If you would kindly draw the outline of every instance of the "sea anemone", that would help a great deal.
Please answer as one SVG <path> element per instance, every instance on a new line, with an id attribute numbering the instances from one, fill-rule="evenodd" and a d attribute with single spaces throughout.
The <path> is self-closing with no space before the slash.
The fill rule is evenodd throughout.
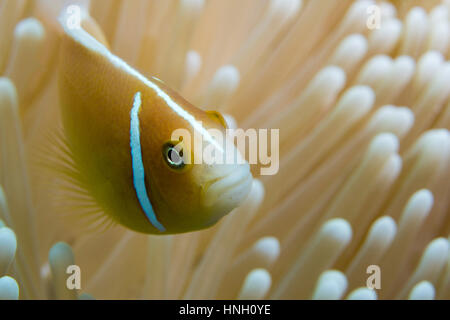
<path id="1" fill-rule="evenodd" d="M 0 227 L 0 277 L 0 298 L 44 299 L 49 298 L 74 299 L 91 298 L 86 292 L 99 299 L 429 299 L 450 299 L 449 211 L 450 199 L 450 1 L 250 0 L 143 0 L 65 1 L 43 0 L 4 0 L 0 2 L 0 172 L 0 216 L 4 223 Z M 60 122 L 57 82 L 57 60 L 61 33 L 57 18 L 67 4 L 79 5 L 91 32 L 110 43 L 110 50 L 147 76 L 157 76 L 201 108 L 221 111 L 241 128 L 279 128 L 279 173 L 258 177 L 258 166 L 253 171 L 256 178 L 246 202 L 208 230 L 178 235 L 148 236 L 115 226 L 98 233 L 74 225 L 67 214 L 77 215 L 76 203 L 63 210 L 64 188 L 54 188 L 61 175 L 44 169 L 42 153 Z M 76 264 L 81 270 L 81 290 L 68 290 L 66 267 Z M 378 272 L 379 281 L 370 282 Z"/>

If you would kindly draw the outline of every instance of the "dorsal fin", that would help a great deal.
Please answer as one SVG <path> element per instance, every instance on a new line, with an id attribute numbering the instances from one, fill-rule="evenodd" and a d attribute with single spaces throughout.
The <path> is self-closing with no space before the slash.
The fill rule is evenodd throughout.
<path id="1" fill-rule="evenodd" d="M 228 129 L 228 126 L 225 119 L 221 113 L 217 111 L 213 110 L 208 110 L 210 111 L 205 111 L 211 119 L 212 119 L 220 124 L 226 129 Z"/>

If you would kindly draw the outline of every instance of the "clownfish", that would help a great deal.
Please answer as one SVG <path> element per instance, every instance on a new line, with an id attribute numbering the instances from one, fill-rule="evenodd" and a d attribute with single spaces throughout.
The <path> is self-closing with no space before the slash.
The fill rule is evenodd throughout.
<path id="1" fill-rule="evenodd" d="M 221 218 L 243 202 L 250 190 L 253 179 L 248 163 L 242 162 L 219 164 L 196 163 L 197 154 L 195 146 L 172 140 L 172 133 L 180 128 L 202 137 L 204 147 L 212 145 L 226 153 L 211 135 L 209 129 L 226 131 L 226 123 L 220 113 L 204 111 L 191 104 L 160 80 L 153 77 L 147 78 L 111 52 L 106 45 L 82 28 L 69 28 L 62 19 L 63 32 L 59 60 L 59 89 L 61 116 L 65 139 L 84 186 L 106 215 L 115 222 L 135 231 L 151 234 L 173 234 L 203 229 L 213 225 Z M 185 157 L 188 153 L 191 161 L 186 164 Z M 240 153 L 234 148 L 232 152 Z"/>

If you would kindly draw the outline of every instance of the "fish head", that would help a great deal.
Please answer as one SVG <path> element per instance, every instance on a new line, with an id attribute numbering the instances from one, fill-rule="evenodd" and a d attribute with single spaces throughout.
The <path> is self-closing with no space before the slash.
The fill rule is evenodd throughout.
<path id="1" fill-rule="evenodd" d="M 173 118 L 160 129 L 157 138 L 145 137 L 145 124 L 143 124 L 141 140 L 143 148 L 144 167 L 147 167 L 150 199 L 161 222 L 167 230 L 174 232 L 183 232 L 207 228 L 217 222 L 225 215 L 241 204 L 247 196 L 253 181 L 249 165 L 242 157 L 231 138 L 227 136 L 226 124 L 219 112 L 206 112 L 196 108 L 158 81 L 158 86 L 172 98 L 186 113 L 172 114 Z M 150 150 L 146 155 L 145 149 Z"/>

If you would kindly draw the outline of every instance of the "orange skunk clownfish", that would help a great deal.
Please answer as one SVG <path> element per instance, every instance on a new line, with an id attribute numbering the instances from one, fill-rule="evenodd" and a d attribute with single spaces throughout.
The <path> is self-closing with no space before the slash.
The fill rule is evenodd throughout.
<path id="1" fill-rule="evenodd" d="M 224 122 L 220 114 L 201 110 L 192 105 L 156 78 L 146 78 L 108 50 L 106 46 L 81 28 L 69 28 L 61 19 L 64 30 L 60 52 L 59 71 L 60 103 L 65 139 L 78 172 L 79 181 L 108 217 L 114 221 L 135 231 L 152 234 L 172 234 L 202 229 L 212 225 L 242 202 L 249 192 L 252 182 L 249 166 L 245 161 L 225 164 L 196 164 L 197 148 L 182 141 L 171 141 L 172 133 L 178 129 L 185 129 L 202 137 L 204 147 L 213 146 L 223 152 L 230 152 L 228 147 L 225 151 L 209 132 L 209 128 L 225 132 Z M 185 155 L 190 155 L 191 161 L 186 164 Z M 239 153 L 234 146 L 231 151 Z"/>

